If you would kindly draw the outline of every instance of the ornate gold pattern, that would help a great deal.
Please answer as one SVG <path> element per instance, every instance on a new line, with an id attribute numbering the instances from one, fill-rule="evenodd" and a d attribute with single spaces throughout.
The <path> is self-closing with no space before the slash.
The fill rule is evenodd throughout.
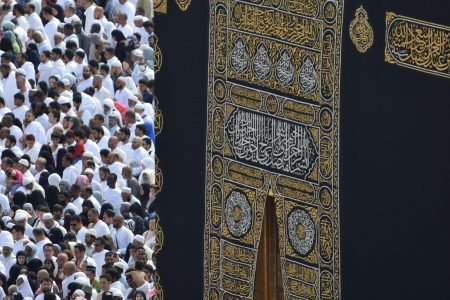
<path id="1" fill-rule="evenodd" d="M 163 127 L 163 115 L 161 111 L 159 101 L 157 97 L 154 97 L 155 101 L 155 120 L 154 124 L 155 136 L 159 135 L 162 131 Z"/>
<path id="2" fill-rule="evenodd" d="M 158 45 L 158 39 L 157 37 L 154 46 L 154 68 L 156 74 L 161 68 L 163 59 L 162 53 Z"/>
<path id="3" fill-rule="evenodd" d="M 154 0 L 153 6 L 154 4 L 154 10 L 155 12 L 164 13 L 164 14 L 167 13 L 167 0 Z"/>
<path id="4" fill-rule="evenodd" d="M 386 12 L 386 35 L 385 60 L 390 63 L 409 68 L 434 75 L 450 78 L 450 65 L 449 61 L 450 45 L 450 27 L 440 25 L 411 18 L 395 14 L 391 12 Z"/>
<path id="5" fill-rule="evenodd" d="M 176 0 L 176 2 L 179 7 L 182 11 L 186 11 L 191 3 L 191 0 Z"/>
<path id="6" fill-rule="evenodd" d="M 374 38 L 373 31 L 372 27 L 368 21 L 368 14 L 366 10 L 361 6 L 355 11 L 355 18 L 350 24 L 350 37 L 353 43 L 356 47 L 359 52 L 364 53 L 373 45 Z"/>
<path id="7" fill-rule="evenodd" d="M 340 50 L 341 44 L 343 5 L 342 0 L 246 0 L 210 0 L 210 40 L 208 120 L 206 155 L 205 222 L 204 247 L 205 258 L 204 277 L 204 299 L 253 299 L 256 264 L 267 196 L 273 196 L 279 240 L 284 299 L 340 299 L 339 206 L 338 190 Z"/>

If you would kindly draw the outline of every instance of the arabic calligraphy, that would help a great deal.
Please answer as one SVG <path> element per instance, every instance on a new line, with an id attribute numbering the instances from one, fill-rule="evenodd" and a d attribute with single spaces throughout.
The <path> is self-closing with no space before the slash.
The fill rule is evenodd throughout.
<path id="1" fill-rule="evenodd" d="M 385 60 L 390 63 L 414 69 L 423 72 L 450 78 L 450 27 L 447 27 L 398 15 L 388 12 L 386 15 L 386 37 Z"/>
<path id="2" fill-rule="evenodd" d="M 256 54 L 255 55 L 253 59 L 253 71 L 258 79 L 263 80 L 267 78 L 270 74 L 272 66 L 268 53 L 268 51 L 267 46 L 263 43 L 261 43 L 257 48 Z"/>
<path id="3" fill-rule="evenodd" d="M 315 163 L 318 156 L 317 150 L 310 133 L 305 126 L 291 123 L 242 109 L 236 109 L 226 126 L 226 134 L 231 147 L 236 158 L 257 163 L 257 164 L 299 176 L 304 177 L 308 175 Z"/>
<path id="4" fill-rule="evenodd" d="M 321 25 L 319 21 L 290 14 L 285 13 L 271 9 L 251 5 L 237 2 L 232 8 L 231 23 L 238 30 L 269 36 L 281 41 L 287 41 L 292 43 L 310 48 L 318 49 L 320 45 L 319 41 Z"/>
<path id="5" fill-rule="evenodd" d="M 314 91 L 316 89 L 318 80 L 318 75 L 315 69 L 314 63 L 312 59 L 309 55 L 306 55 L 303 59 L 303 63 L 299 71 L 299 82 L 300 86 L 306 93 L 310 93 Z"/>
<path id="6" fill-rule="evenodd" d="M 355 18 L 350 24 L 350 37 L 359 52 L 364 53 L 373 45 L 374 38 L 373 34 L 373 30 L 371 26 L 368 21 L 368 14 L 366 10 L 361 6 L 356 10 L 355 14 Z"/>
<path id="7" fill-rule="evenodd" d="M 247 69 L 248 65 L 248 55 L 244 42 L 241 38 L 237 38 L 235 44 L 235 45 L 231 53 L 231 65 L 234 70 L 239 74 L 241 74 Z"/>
<path id="8" fill-rule="evenodd" d="M 281 54 L 278 62 L 276 66 L 276 77 L 277 79 L 283 87 L 286 87 L 292 84 L 294 77 L 294 67 L 292 63 L 291 57 L 291 53 L 288 50 L 284 49 Z"/>

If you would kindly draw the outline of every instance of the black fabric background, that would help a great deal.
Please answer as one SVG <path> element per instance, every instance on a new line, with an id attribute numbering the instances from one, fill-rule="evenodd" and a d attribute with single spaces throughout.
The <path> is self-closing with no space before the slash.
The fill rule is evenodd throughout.
<path id="1" fill-rule="evenodd" d="M 404 68 L 384 62 L 385 15 L 387 11 L 427 21 L 449 26 L 450 6 L 447 0 L 417 1 L 397 0 L 385 1 L 345 1 L 341 76 L 340 181 L 342 299 L 450 299 L 448 285 L 450 265 L 450 198 L 449 179 L 450 80 Z M 157 150 L 164 177 L 163 191 L 158 196 L 158 209 L 165 238 L 162 252 L 158 253 L 158 263 L 165 299 L 201 299 L 203 286 L 204 171 L 206 124 L 209 13 L 207 0 L 193 0 L 188 12 L 181 12 L 173 1 L 169 1 L 168 15 L 157 15 L 155 25 L 163 55 L 162 69 L 157 75 L 157 93 L 164 118 L 163 133 L 157 137 Z M 358 53 L 350 40 L 348 29 L 355 11 L 362 3 L 367 11 L 374 30 L 375 40 L 373 47 L 364 54 Z"/>

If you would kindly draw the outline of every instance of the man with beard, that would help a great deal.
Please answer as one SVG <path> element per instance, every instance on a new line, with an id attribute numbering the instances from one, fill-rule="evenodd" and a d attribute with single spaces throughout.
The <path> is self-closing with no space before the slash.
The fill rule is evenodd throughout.
<path id="1" fill-rule="evenodd" d="M 9 275 L 10 269 L 16 262 L 16 258 L 14 254 L 12 252 L 14 246 L 13 241 L 12 239 L 7 239 L 9 240 L 4 241 L 2 246 L 3 246 L 2 254 L 0 257 L 0 263 L 2 263 L 5 269 L 5 273 L 6 279 L 9 279 Z"/>
<path id="2" fill-rule="evenodd" d="M 42 278 L 40 285 L 40 289 L 42 293 L 37 296 L 36 296 L 35 300 L 44 300 L 46 295 L 55 295 L 56 298 L 54 299 L 60 300 L 59 296 L 54 293 L 53 292 L 53 282 L 51 278 L 44 278 L 43 280 Z"/>
<path id="3" fill-rule="evenodd" d="M 99 75 L 95 75 L 93 79 L 93 86 L 95 89 L 94 97 L 101 100 L 108 98 L 112 98 L 112 95 L 109 90 L 104 87 L 103 84 L 103 76 L 98 74 Z"/>
<path id="4" fill-rule="evenodd" d="M 93 78 L 91 74 L 91 70 L 89 66 L 85 65 L 83 68 L 82 75 L 83 79 L 78 85 L 77 90 L 78 92 L 82 92 L 87 88 L 92 86 L 93 84 Z"/>
<path id="5" fill-rule="evenodd" d="M 126 86 L 126 81 L 125 77 L 120 76 L 122 77 L 117 78 L 116 83 L 116 88 L 115 99 L 120 102 L 120 103 L 126 107 L 128 106 L 128 100 L 133 94 Z"/>
<path id="6" fill-rule="evenodd" d="M 16 145 L 17 141 L 14 135 L 8 135 L 5 140 L 5 149 L 10 149 L 17 157 L 21 157 L 24 154 L 22 150 Z"/>
<path id="7" fill-rule="evenodd" d="M 113 218 L 113 226 L 115 230 L 114 231 L 112 235 L 113 243 L 116 249 L 123 255 L 125 255 L 128 245 L 133 242 L 134 236 L 132 232 L 127 228 L 123 226 L 124 224 L 124 220 L 123 216 L 119 215 L 115 215 Z"/>

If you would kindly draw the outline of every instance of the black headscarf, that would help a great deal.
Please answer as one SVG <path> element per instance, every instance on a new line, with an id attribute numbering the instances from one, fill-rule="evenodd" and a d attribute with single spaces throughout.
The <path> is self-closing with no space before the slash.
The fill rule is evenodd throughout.
<path id="1" fill-rule="evenodd" d="M 48 178 L 50 175 L 51 174 L 47 171 L 43 171 L 40 176 L 39 179 L 38 184 L 42 186 L 44 189 L 45 190 L 49 185 Z"/>
<path id="2" fill-rule="evenodd" d="M 150 184 L 148 183 L 144 183 L 140 185 L 143 190 L 143 195 L 140 195 L 140 198 L 141 206 L 145 209 L 149 200 L 150 186 Z"/>
<path id="3" fill-rule="evenodd" d="M 16 260 L 16 263 L 12 266 L 11 266 L 9 274 L 9 279 L 7 282 L 9 287 L 10 284 L 15 284 L 16 281 L 18 276 L 20 275 L 20 270 L 24 267 L 26 267 L 26 260 L 24 264 L 19 264 L 18 260 Z M 16 255 L 16 259 L 17 258 L 20 256 L 22 256 L 26 257 L 26 255 L 24 251 L 18 251 Z"/>
<path id="4" fill-rule="evenodd" d="M 52 174 L 56 172 L 56 167 L 54 159 L 52 153 L 52 151 L 49 145 L 42 145 L 41 149 L 38 156 L 44 158 L 46 161 L 46 168 L 49 173 Z"/>
<path id="5" fill-rule="evenodd" d="M 46 189 L 45 187 L 45 200 L 49 207 L 53 207 L 54 205 L 58 204 L 58 191 L 59 193 L 58 187 L 49 185 Z"/>
<path id="6" fill-rule="evenodd" d="M 26 54 L 28 58 L 28 62 L 29 60 L 34 66 L 36 72 L 38 72 L 38 67 L 40 63 L 39 54 L 37 46 L 35 43 L 31 43 L 27 45 L 27 47 Z"/>
<path id="7" fill-rule="evenodd" d="M 62 165 L 62 158 L 67 152 L 67 150 L 63 148 L 62 148 L 58 150 L 56 158 L 56 170 L 58 174 L 62 177 L 63 176 L 63 172 L 65 168 Z"/>
<path id="8" fill-rule="evenodd" d="M 48 204 L 45 199 L 40 190 L 34 190 L 28 196 L 28 202 L 32 204 L 36 208 L 41 205 L 46 206 L 48 206 Z"/>
<path id="9" fill-rule="evenodd" d="M 23 208 L 23 206 L 27 201 L 28 199 L 24 192 L 19 191 L 15 193 L 13 197 L 13 203 L 21 208 Z"/>

